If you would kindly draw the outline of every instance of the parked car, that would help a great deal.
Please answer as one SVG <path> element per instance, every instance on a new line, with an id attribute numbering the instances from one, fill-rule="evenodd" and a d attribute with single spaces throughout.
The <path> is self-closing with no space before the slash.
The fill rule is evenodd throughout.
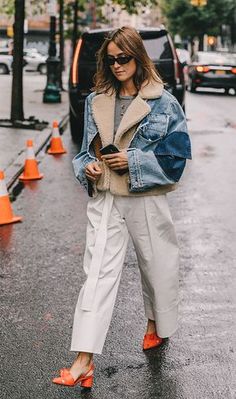
<path id="1" fill-rule="evenodd" d="M 0 54 L 0 75 L 3 74 L 9 74 L 12 68 L 12 61 L 13 59 L 11 55 L 6 55 Z"/>
<path id="2" fill-rule="evenodd" d="M 195 92 L 198 87 L 219 88 L 224 88 L 227 94 L 231 88 L 235 88 L 234 89 L 236 95 L 236 53 L 208 52 L 198 52 L 193 56 L 191 64 L 189 67 L 189 88 L 191 92 Z"/>
<path id="3" fill-rule="evenodd" d="M 24 49 L 24 59 L 26 64 L 24 68 L 24 70 L 29 71 L 37 71 L 41 74 L 46 74 L 47 72 L 47 67 L 46 63 L 47 57 L 38 52 L 38 50 L 34 48 L 30 48 L 28 49 Z"/>
<path id="4" fill-rule="evenodd" d="M 12 64 L 13 58 L 11 54 L 10 53 L 8 48 L 1 48 L 0 51 L 0 74 L 9 74 L 12 68 Z"/>
<path id="5" fill-rule="evenodd" d="M 93 86 L 93 77 L 96 71 L 96 53 L 102 44 L 109 31 L 108 29 L 98 29 L 82 33 L 81 39 L 79 40 L 73 57 L 69 80 L 70 116 L 71 137 L 80 145 L 82 141 L 83 135 L 84 103 L 86 98 L 90 93 Z M 180 63 L 172 40 L 166 29 L 162 28 L 146 28 L 138 30 L 144 42 L 145 47 L 166 85 L 166 87 L 177 99 L 183 108 L 185 107 L 185 86 L 183 68 Z"/>

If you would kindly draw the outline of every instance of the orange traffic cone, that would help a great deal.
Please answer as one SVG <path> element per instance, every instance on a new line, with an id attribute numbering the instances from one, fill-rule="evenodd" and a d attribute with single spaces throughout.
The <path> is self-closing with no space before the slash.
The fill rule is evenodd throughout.
<path id="1" fill-rule="evenodd" d="M 62 140 L 59 133 L 58 122 L 56 121 L 53 122 L 53 126 L 52 137 L 50 143 L 50 147 L 48 151 L 46 151 L 50 154 L 62 154 L 68 152 L 64 149 L 63 145 Z"/>
<path id="2" fill-rule="evenodd" d="M 39 173 L 38 167 L 33 148 L 33 140 L 27 140 L 27 149 L 24 170 L 23 174 L 20 175 L 19 180 L 25 181 L 26 180 L 37 180 L 42 178 L 44 174 Z"/>
<path id="3" fill-rule="evenodd" d="M 8 224 L 20 221 L 22 220 L 22 217 L 18 216 L 14 216 L 11 207 L 11 205 L 6 185 L 4 178 L 4 174 L 3 171 L 0 171 L 0 225 Z"/>

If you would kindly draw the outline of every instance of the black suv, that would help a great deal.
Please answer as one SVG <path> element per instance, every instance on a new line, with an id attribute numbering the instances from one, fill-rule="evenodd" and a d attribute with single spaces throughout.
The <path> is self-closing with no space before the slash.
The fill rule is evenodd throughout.
<path id="1" fill-rule="evenodd" d="M 84 103 L 86 98 L 90 93 L 93 86 L 93 77 L 96 71 L 96 53 L 102 44 L 109 31 L 108 29 L 101 29 L 97 30 L 93 30 L 83 33 L 81 38 L 78 42 L 73 58 L 70 72 L 69 85 L 70 109 L 70 118 L 71 134 L 74 141 L 81 145 L 83 134 Z M 166 30 L 161 28 L 145 28 L 138 30 L 142 38 L 148 54 L 152 60 L 166 85 L 166 89 L 172 93 L 177 99 L 183 108 L 185 108 L 185 88 L 183 68 L 179 60 L 170 36 Z"/>

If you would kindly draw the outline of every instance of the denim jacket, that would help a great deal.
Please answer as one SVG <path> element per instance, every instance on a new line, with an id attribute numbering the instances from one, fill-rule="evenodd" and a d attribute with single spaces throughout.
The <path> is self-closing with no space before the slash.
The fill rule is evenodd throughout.
<path id="1" fill-rule="evenodd" d="M 127 149 L 129 170 L 125 175 L 121 176 L 110 170 L 104 163 L 100 162 L 103 173 L 96 185 L 95 190 L 103 191 L 108 190 L 115 194 L 122 195 L 158 195 L 173 190 L 176 182 L 178 182 L 184 170 L 186 159 L 191 159 L 191 147 L 185 117 L 181 107 L 176 99 L 170 93 L 163 89 L 163 85 L 154 81 L 142 87 L 135 99 L 131 103 L 122 119 L 115 136 L 114 143 L 120 150 Z M 95 155 L 92 142 L 98 132 L 103 146 L 113 142 L 114 124 L 115 94 L 100 94 L 92 93 L 86 98 L 85 111 L 84 136 L 81 151 L 72 161 L 76 177 L 88 191 L 89 183 L 85 175 L 85 168 L 91 162 L 98 161 Z"/>

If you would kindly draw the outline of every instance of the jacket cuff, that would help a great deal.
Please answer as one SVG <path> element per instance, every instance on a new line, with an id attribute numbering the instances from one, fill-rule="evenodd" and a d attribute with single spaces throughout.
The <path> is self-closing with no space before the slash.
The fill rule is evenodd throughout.
<path id="1" fill-rule="evenodd" d="M 131 149 L 126 153 L 128 154 L 129 174 L 129 192 L 142 192 L 146 190 L 151 189 L 157 186 L 161 186 L 175 183 L 175 181 L 169 178 L 166 175 L 160 166 L 153 152 L 152 151 L 144 152 L 139 149 Z"/>
<path id="2" fill-rule="evenodd" d="M 86 167 L 89 163 L 97 161 L 97 159 L 96 158 L 91 156 L 88 152 L 85 152 L 81 157 L 81 153 L 77 155 L 73 158 L 72 163 L 76 179 L 85 187 L 87 191 L 91 191 L 88 188 L 88 181 L 85 174 L 85 169 Z"/>

